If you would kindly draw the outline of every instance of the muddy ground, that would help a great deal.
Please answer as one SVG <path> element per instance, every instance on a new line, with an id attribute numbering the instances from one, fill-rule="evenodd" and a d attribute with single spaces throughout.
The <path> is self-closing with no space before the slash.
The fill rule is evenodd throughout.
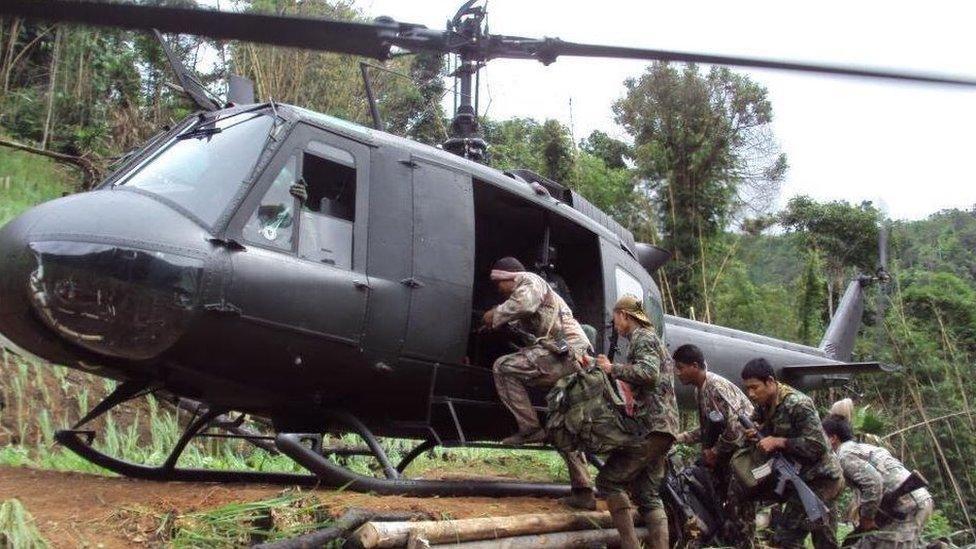
<path id="1" fill-rule="evenodd" d="M 99 547 L 110 548 L 155 545 L 143 527 L 132 523 L 126 509 L 138 508 L 154 511 L 160 514 L 193 512 L 215 508 L 229 503 L 253 501 L 273 497 L 283 491 L 281 486 L 251 485 L 225 485 L 200 483 L 152 482 L 84 474 L 36 470 L 24 468 L 0 467 L 0 499 L 19 498 L 34 517 L 41 533 L 55 547 Z M 462 518 L 510 515 L 534 512 L 558 512 L 563 510 L 555 500 L 532 498 L 417 498 L 337 492 L 323 489 L 315 492 L 329 507 L 330 513 L 337 516 L 350 507 L 362 507 L 379 510 L 398 510 L 423 512 L 438 517 Z"/>

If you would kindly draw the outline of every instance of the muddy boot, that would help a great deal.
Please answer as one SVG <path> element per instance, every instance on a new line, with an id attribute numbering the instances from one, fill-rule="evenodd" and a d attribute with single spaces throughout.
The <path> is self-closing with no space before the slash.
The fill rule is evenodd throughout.
<path id="1" fill-rule="evenodd" d="M 560 498 L 558 501 L 562 504 L 569 507 L 582 510 L 596 510 L 596 500 L 594 492 L 591 488 L 572 488 L 571 495 Z"/>
<path id="2" fill-rule="evenodd" d="M 620 536 L 620 545 L 621 549 L 639 549 L 640 546 L 637 538 L 634 524 L 633 507 L 626 493 L 615 493 L 607 496 L 606 500 L 608 508 L 611 514 L 612 521 Z"/>
<path id="3" fill-rule="evenodd" d="M 669 529 L 667 516 L 664 509 L 656 509 L 643 514 L 644 521 L 648 534 L 644 541 L 646 549 L 669 549 Z"/>

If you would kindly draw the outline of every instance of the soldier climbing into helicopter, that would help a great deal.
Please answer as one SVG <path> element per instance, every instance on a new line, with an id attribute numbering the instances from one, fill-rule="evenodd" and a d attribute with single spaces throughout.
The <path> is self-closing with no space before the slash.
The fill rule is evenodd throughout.
<path id="1" fill-rule="evenodd" d="M 597 487 L 604 494 L 615 525 L 621 536 L 621 547 L 629 549 L 638 547 L 632 515 L 635 503 L 648 531 L 644 546 L 653 549 L 666 549 L 669 545 L 668 519 L 660 494 L 660 486 L 665 474 L 665 459 L 678 431 L 679 418 L 674 385 L 673 366 L 664 343 L 657 335 L 639 300 L 635 296 L 625 295 L 613 307 L 613 324 L 618 333 L 629 340 L 629 350 L 626 362 L 614 363 L 605 355 L 599 355 L 596 361 L 598 367 L 615 380 L 625 382 L 632 388 L 635 401 L 632 416 L 640 425 L 641 436 L 637 444 L 623 446 L 611 452 L 597 479 Z"/>
<path id="2" fill-rule="evenodd" d="M 550 388 L 561 378 L 578 370 L 580 362 L 591 349 L 590 342 L 569 307 L 543 278 L 526 270 L 522 263 L 513 257 L 504 257 L 494 263 L 490 276 L 500 294 L 507 299 L 483 314 L 484 328 L 496 330 L 509 325 L 526 338 L 526 344 L 516 352 L 499 357 L 493 364 L 494 380 L 499 397 L 515 418 L 518 425 L 518 433 L 503 439 L 502 444 L 516 445 L 545 442 L 546 435 L 530 399 L 527 387 Z M 591 480 L 582 454 L 577 452 L 561 453 L 568 466 L 573 493 L 562 500 L 565 504 L 582 509 L 595 509 L 596 504 Z"/>

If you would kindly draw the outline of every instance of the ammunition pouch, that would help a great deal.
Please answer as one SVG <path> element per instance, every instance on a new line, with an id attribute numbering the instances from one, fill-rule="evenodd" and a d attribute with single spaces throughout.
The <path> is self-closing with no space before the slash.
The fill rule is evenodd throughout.
<path id="1" fill-rule="evenodd" d="M 547 337 L 538 339 L 537 343 L 544 348 L 561 358 L 565 358 L 570 354 L 571 348 L 565 338 L 561 337 Z"/>
<path id="2" fill-rule="evenodd" d="M 769 463 L 770 457 L 755 446 L 750 445 L 737 450 L 732 454 L 729 464 L 733 474 L 746 494 L 751 497 L 762 493 L 768 489 L 774 476 Z"/>

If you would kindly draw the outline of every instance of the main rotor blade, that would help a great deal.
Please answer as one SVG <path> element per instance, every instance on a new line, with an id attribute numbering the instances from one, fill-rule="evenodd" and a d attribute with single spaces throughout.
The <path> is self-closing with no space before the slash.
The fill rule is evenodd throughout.
<path id="1" fill-rule="evenodd" d="M 557 38 L 548 38 L 538 42 L 515 37 L 514 42 L 502 46 L 501 51 L 492 57 L 535 58 L 547 64 L 562 56 L 572 56 L 667 61 L 686 63 L 700 63 L 739 67 L 772 69 L 814 73 L 889 79 L 916 82 L 969 86 L 976 87 L 976 78 L 908 71 L 897 71 L 853 66 L 791 62 L 757 58 L 704 54 L 674 51 L 584 44 L 563 41 Z"/>
<path id="2" fill-rule="evenodd" d="M 396 23 L 381 25 L 279 15 L 228 12 L 211 10 L 83 1 L 49 0 L 1 0 L 0 14 L 35 19 L 144 30 L 158 29 L 162 32 L 199 35 L 216 39 L 240 40 L 289 47 L 324 50 L 386 60 L 390 52 L 389 34 L 395 36 L 402 26 Z"/>

